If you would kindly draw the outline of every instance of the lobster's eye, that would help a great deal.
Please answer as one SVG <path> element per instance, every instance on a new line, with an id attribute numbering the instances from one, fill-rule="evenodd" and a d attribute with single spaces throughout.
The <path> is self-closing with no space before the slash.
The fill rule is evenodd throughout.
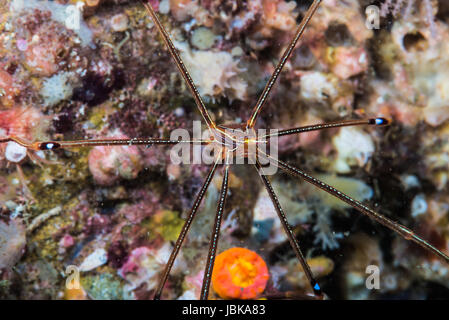
<path id="1" fill-rule="evenodd" d="M 39 147 L 40 150 L 54 150 L 60 148 L 61 145 L 59 143 L 53 142 L 45 142 L 40 144 Z"/>

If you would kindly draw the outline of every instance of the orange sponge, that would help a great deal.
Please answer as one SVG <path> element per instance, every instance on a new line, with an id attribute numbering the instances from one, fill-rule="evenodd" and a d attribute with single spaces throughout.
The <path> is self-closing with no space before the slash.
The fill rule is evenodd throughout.
<path id="1" fill-rule="evenodd" d="M 253 299 L 259 296 L 265 289 L 269 276 L 268 269 L 263 259 L 256 253 L 250 250 L 244 248 L 234 247 L 223 252 L 216 257 L 215 264 L 212 276 L 212 284 L 215 291 L 219 296 L 225 299 Z"/>

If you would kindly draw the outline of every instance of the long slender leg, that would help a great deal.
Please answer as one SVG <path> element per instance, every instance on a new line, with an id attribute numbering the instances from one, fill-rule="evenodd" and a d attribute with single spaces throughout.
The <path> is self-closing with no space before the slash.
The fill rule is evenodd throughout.
<path id="1" fill-rule="evenodd" d="M 320 287 L 318 283 L 315 279 L 312 272 L 310 267 L 307 262 L 302 252 L 299 244 L 291 227 L 288 222 L 287 218 L 282 208 L 271 184 L 268 178 L 263 174 L 263 170 L 261 164 L 257 159 L 255 166 L 261 178 L 273 204 L 281 222 L 284 230 L 293 249 L 301 265 L 312 288 L 316 296 L 322 297 L 322 292 Z"/>
<path id="2" fill-rule="evenodd" d="M 174 145 L 179 143 L 200 144 L 209 144 L 211 141 L 203 140 L 175 140 L 160 138 L 143 138 L 121 139 L 98 139 L 84 140 L 62 141 L 39 141 L 31 143 L 17 137 L 8 137 L 6 138 L 1 138 L 0 143 L 5 143 L 11 141 L 32 150 L 53 150 L 66 148 L 79 147 L 109 146 L 126 145 Z"/>
<path id="3" fill-rule="evenodd" d="M 214 225 L 210 242 L 210 246 L 207 259 L 204 275 L 202 286 L 200 300 L 207 300 L 209 293 L 211 279 L 217 250 L 222 218 L 224 210 L 225 204 L 228 188 L 229 166 L 230 165 L 226 165 L 225 167 L 221 190 Z"/>
<path id="4" fill-rule="evenodd" d="M 282 161 L 265 154 L 268 158 L 270 162 L 291 175 L 301 178 L 310 183 L 345 202 L 369 217 L 396 232 L 407 240 L 410 240 L 416 243 L 425 249 L 442 258 L 449 264 L 449 256 L 436 248 L 427 241 L 417 235 L 411 230 L 404 226 L 374 211 L 360 202 L 352 198 L 331 186 L 313 177 L 299 169 L 288 164 Z"/>
<path id="5" fill-rule="evenodd" d="M 300 127 L 283 130 L 277 131 L 276 133 L 268 134 L 262 137 L 261 139 L 271 137 L 289 135 L 301 133 L 332 128 L 351 126 L 366 125 L 373 125 L 382 126 L 387 125 L 391 122 L 384 118 L 370 118 L 372 119 L 351 120 L 339 121 L 319 124 Z"/>
<path id="6" fill-rule="evenodd" d="M 301 37 L 307 25 L 320 4 L 322 0 L 314 0 L 300 24 L 293 39 L 287 48 L 282 57 L 271 77 L 258 100 L 254 108 L 251 116 L 247 122 L 247 128 L 253 128 L 256 122 L 256 120 L 262 108 L 265 104 L 270 93 L 282 70 L 287 61 L 291 55 L 297 43 Z"/>
<path id="7" fill-rule="evenodd" d="M 198 108 L 206 123 L 209 129 L 217 127 L 211 118 L 201 97 L 196 86 L 193 81 L 190 74 L 187 69 L 178 52 L 178 51 L 171 40 L 169 34 L 163 26 L 153 9 L 150 3 L 144 1 L 146 0 L 141 0 L 145 8 L 152 18 L 168 49 L 177 66 L 179 70 L 186 82 L 194 98 Z"/>
<path id="8" fill-rule="evenodd" d="M 154 298 L 155 300 L 159 300 L 161 296 L 163 289 L 173 265 L 182 245 L 200 205 L 205 195 L 214 175 L 219 162 L 218 159 L 210 170 L 195 200 L 192 208 L 187 218 L 179 235 L 175 245 L 168 261 L 163 274 L 159 282 Z"/>

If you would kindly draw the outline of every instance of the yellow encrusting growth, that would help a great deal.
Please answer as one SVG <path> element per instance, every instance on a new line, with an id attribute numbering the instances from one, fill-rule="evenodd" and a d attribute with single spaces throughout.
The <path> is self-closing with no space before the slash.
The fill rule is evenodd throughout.
<path id="1" fill-rule="evenodd" d="M 253 284 L 256 276 L 257 276 L 257 271 L 255 266 L 251 262 L 246 260 L 239 257 L 234 262 L 232 265 L 228 266 L 228 270 L 231 276 L 231 279 L 234 284 L 241 287 L 247 287 Z"/>

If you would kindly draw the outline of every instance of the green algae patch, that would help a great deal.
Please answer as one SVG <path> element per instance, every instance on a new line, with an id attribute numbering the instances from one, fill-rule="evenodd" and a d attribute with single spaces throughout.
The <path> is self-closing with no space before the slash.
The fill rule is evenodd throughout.
<path id="1" fill-rule="evenodd" d="M 161 236 L 165 241 L 176 241 L 184 223 L 184 220 L 180 218 L 178 212 L 167 210 L 160 210 L 145 223 L 150 232 L 150 239 L 153 239 L 157 234 Z"/>
<path id="2" fill-rule="evenodd" d="M 363 201 L 372 198 L 373 192 L 371 188 L 366 184 L 363 181 L 352 178 L 335 176 L 336 175 L 317 175 L 317 178 L 334 187 L 342 192 L 359 201 Z M 337 198 L 321 190 L 317 194 L 326 206 L 330 207 L 334 209 L 341 210 L 347 208 L 351 208 L 351 206 Z"/>
<path id="3" fill-rule="evenodd" d="M 83 288 L 92 299 L 97 300 L 122 300 L 124 295 L 123 294 L 123 285 L 119 278 L 116 277 L 108 273 L 103 274 L 82 276 L 81 277 L 80 281 Z"/>
<path id="4" fill-rule="evenodd" d="M 51 260 L 55 259 L 58 255 L 59 243 L 54 239 L 54 235 L 60 232 L 61 229 L 68 228 L 72 225 L 72 221 L 68 220 L 66 217 L 56 216 L 57 217 L 52 217 L 45 221 L 39 226 L 37 230 L 33 232 L 31 239 L 32 242 L 37 244 L 36 249 L 41 257 Z"/>
<path id="5" fill-rule="evenodd" d="M 86 182 L 88 181 L 89 173 L 87 160 L 88 148 L 82 148 L 77 152 L 66 152 L 71 157 L 68 159 L 58 160 L 58 163 L 45 165 L 43 168 L 36 166 L 25 172 L 26 177 L 29 181 L 28 186 L 33 196 L 38 199 L 33 207 L 36 212 L 44 212 L 69 201 L 78 195 L 86 186 Z"/>

